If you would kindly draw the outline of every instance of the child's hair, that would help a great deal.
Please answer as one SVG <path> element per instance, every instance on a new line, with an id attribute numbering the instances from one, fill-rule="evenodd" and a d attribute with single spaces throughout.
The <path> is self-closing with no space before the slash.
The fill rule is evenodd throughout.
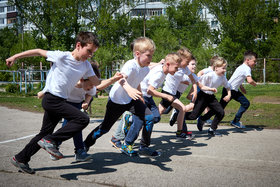
<path id="1" fill-rule="evenodd" d="M 100 80 L 101 76 L 99 69 L 99 65 L 98 62 L 94 61 L 90 62 L 92 67 L 94 71 L 96 76 L 97 76 Z"/>
<path id="2" fill-rule="evenodd" d="M 82 47 L 86 46 L 88 44 L 92 44 L 96 47 L 99 47 L 99 43 L 97 38 L 96 35 L 95 36 L 92 32 L 88 32 L 82 31 L 77 35 L 75 43 L 78 44 L 76 43 L 80 42 Z"/>
<path id="3" fill-rule="evenodd" d="M 210 60 L 210 66 L 213 66 L 214 61 L 219 57 L 217 56 L 213 56 Z"/>
<path id="4" fill-rule="evenodd" d="M 139 51 L 139 52 L 143 53 L 147 51 L 155 51 L 156 47 L 154 41 L 149 38 L 145 37 L 140 37 L 136 39 L 135 39 L 131 45 L 132 48 L 133 46 L 133 52 Z"/>
<path id="5" fill-rule="evenodd" d="M 223 57 L 216 57 L 213 62 L 213 66 L 215 70 L 216 67 L 220 67 L 228 63 L 227 62 Z"/>
<path id="6" fill-rule="evenodd" d="M 182 59 L 186 59 L 188 62 L 192 60 L 194 58 L 191 52 L 188 48 L 184 47 L 181 47 L 177 52 L 180 56 Z"/>
<path id="7" fill-rule="evenodd" d="M 244 54 L 244 61 L 247 59 L 252 59 L 252 57 L 255 57 L 257 60 L 257 54 L 255 52 L 251 51 L 246 51 Z"/>
<path id="8" fill-rule="evenodd" d="M 166 55 L 165 60 L 165 62 L 169 61 L 170 62 L 179 63 L 180 64 L 182 60 L 182 58 L 176 53 L 168 53 L 170 54 Z"/>

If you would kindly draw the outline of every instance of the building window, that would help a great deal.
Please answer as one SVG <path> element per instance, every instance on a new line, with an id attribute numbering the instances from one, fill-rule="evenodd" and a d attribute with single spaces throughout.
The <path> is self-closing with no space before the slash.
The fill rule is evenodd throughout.
<path id="1" fill-rule="evenodd" d="M 7 8 L 7 12 L 15 11 L 15 6 L 8 6 Z"/>
<path id="2" fill-rule="evenodd" d="M 11 24 L 16 23 L 16 18 L 11 18 L 7 19 L 7 24 Z"/>
<path id="3" fill-rule="evenodd" d="M 4 24 L 4 18 L 0 18 L 0 24 Z"/>
<path id="4" fill-rule="evenodd" d="M 1 13 L 5 11 L 4 7 L 0 7 L 0 13 Z"/>

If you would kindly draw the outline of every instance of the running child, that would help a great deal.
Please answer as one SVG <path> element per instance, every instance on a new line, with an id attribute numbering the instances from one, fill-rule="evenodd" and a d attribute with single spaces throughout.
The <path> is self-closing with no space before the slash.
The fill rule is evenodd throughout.
<path id="1" fill-rule="evenodd" d="M 254 52 L 250 51 L 246 51 L 244 54 L 244 59 L 243 64 L 238 67 L 234 72 L 229 81 L 231 85 L 231 95 L 230 100 L 226 101 L 222 99 L 221 98 L 220 103 L 223 108 L 225 108 L 232 98 L 233 99 L 240 103 L 240 107 L 234 118 L 231 122 L 231 125 L 235 126 L 237 128 L 245 128 L 247 127 L 241 123 L 240 120 L 244 112 L 249 108 L 250 104 L 249 100 L 245 97 L 246 91 L 242 84 L 246 79 L 249 84 L 256 86 L 256 82 L 252 79 L 251 70 L 255 65 L 256 63 L 257 58 L 257 54 Z M 209 112 L 204 115 L 201 119 L 201 123 L 203 124 L 205 120 L 209 119 L 210 118 L 214 115 L 214 112 L 210 110 Z M 227 92 L 225 88 L 224 89 L 223 87 L 222 98 L 225 96 Z M 239 87 L 240 89 L 242 91 L 239 91 Z"/>

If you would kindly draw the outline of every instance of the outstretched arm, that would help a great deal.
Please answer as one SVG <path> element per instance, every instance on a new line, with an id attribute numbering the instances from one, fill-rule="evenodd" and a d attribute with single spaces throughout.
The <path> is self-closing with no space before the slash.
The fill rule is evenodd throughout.
<path id="1" fill-rule="evenodd" d="M 6 60 L 6 65 L 9 67 L 11 67 L 17 59 L 28 57 L 36 56 L 40 56 L 47 57 L 47 52 L 46 50 L 38 49 L 31 49 L 33 50 L 28 50 L 14 55 L 10 57 L 7 59 Z"/>
<path id="2" fill-rule="evenodd" d="M 142 93 L 138 90 L 130 86 L 125 78 L 123 78 L 119 80 L 119 83 L 125 90 L 132 99 L 135 100 L 140 99 L 138 98 L 142 97 Z"/>
<path id="3" fill-rule="evenodd" d="M 251 76 L 247 76 L 247 82 L 252 85 L 255 86 L 256 86 L 256 82 L 253 80 Z"/>
<path id="4" fill-rule="evenodd" d="M 121 73 L 117 72 L 116 72 L 114 76 L 108 79 L 104 80 L 102 80 L 100 84 L 97 86 L 95 87 L 99 90 L 102 90 L 106 88 L 115 82 L 121 79 L 122 77 L 123 79 L 123 75 Z"/>

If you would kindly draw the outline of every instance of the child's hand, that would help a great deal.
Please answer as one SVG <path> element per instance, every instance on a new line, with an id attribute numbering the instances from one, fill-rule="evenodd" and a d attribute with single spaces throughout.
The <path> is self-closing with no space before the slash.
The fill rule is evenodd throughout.
<path id="1" fill-rule="evenodd" d="M 124 77 L 124 75 L 122 73 L 118 72 L 117 71 L 113 77 L 113 80 L 116 81 L 117 81 Z"/>
<path id="2" fill-rule="evenodd" d="M 225 102 L 229 102 L 230 100 L 230 96 L 228 95 L 223 98 L 223 99 Z"/>
<path id="3" fill-rule="evenodd" d="M 82 105 L 82 109 L 87 110 L 88 106 L 88 103 L 83 103 Z"/>
<path id="4" fill-rule="evenodd" d="M 6 60 L 6 65 L 9 67 L 11 67 L 14 63 L 16 59 L 12 56 L 13 57 L 11 57 L 7 59 Z"/>
<path id="5" fill-rule="evenodd" d="M 217 92 L 217 89 L 216 88 L 212 88 L 212 90 L 211 91 L 215 93 Z"/>
<path id="6" fill-rule="evenodd" d="M 136 100 L 142 97 L 142 94 L 139 90 L 132 88 L 128 90 L 127 91 L 128 95 L 134 100 Z"/>

